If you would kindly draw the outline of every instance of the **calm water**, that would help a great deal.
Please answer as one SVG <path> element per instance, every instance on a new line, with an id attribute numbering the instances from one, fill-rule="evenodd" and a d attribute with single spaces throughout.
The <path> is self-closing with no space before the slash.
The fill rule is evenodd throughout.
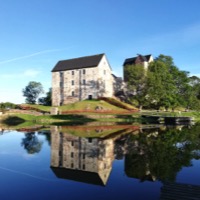
<path id="1" fill-rule="evenodd" d="M 30 132 L 8 131 L 4 130 L 0 135 L 0 196 L 1 200 L 32 199 L 42 200 L 51 199 L 60 200 L 65 199 L 72 200 L 81 199 L 104 200 L 108 199 L 139 200 L 153 200 L 162 199 L 171 189 L 165 189 L 167 183 L 173 183 L 173 186 L 179 184 L 189 184 L 200 187 L 200 126 L 169 128 L 165 127 L 143 130 L 139 130 L 129 127 L 88 127 L 84 128 L 78 127 L 51 127 L 51 131 L 36 131 Z M 90 138 L 95 133 L 102 138 Z M 105 133 L 110 133 L 110 136 L 105 136 Z"/>

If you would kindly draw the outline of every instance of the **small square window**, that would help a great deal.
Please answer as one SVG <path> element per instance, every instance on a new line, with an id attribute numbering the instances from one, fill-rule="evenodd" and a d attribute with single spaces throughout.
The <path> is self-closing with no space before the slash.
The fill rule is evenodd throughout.
<path id="1" fill-rule="evenodd" d="M 72 85 L 74 85 L 74 80 L 71 81 Z"/>
<path id="2" fill-rule="evenodd" d="M 63 77 L 63 72 L 60 72 L 60 77 Z"/>

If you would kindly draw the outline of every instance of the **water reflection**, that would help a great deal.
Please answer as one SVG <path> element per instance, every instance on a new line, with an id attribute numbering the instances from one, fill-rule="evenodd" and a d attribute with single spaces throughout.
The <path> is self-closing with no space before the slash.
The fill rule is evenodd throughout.
<path id="1" fill-rule="evenodd" d="M 60 178 L 70 179 L 78 181 L 84 182 L 101 185 L 106 185 L 109 176 L 112 168 L 112 163 L 114 159 L 113 148 L 114 150 L 114 143 L 113 139 L 106 139 L 104 140 L 96 138 L 87 138 L 75 136 L 67 133 L 60 132 L 57 127 L 52 127 L 51 132 L 51 166 L 54 173 Z"/>
<path id="2" fill-rule="evenodd" d="M 198 126 L 186 127 L 187 126 L 171 127 L 162 126 L 157 128 L 133 129 L 123 127 L 121 130 L 111 132 L 107 135 L 102 136 L 102 138 L 94 137 L 81 137 L 71 134 L 72 128 L 64 130 L 56 126 L 51 128 L 51 168 L 58 178 L 68 179 L 83 182 L 101 185 L 106 185 L 111 172 L 114 159 L 124 159 L 124 170 L 127 177 L 139 179 L 141 181 L 154 181 L 158 180 L 162 182 L 169 181 L 176 181 L 177 173 L 184 167 L 188 167 L 192 166 L 192 159 L 200 159 L 200 132 Z M 96 133 L 102 132 L 103 130 L 95 128 Z"/>
<path id="3" fill-rule="evenodd" d="M 127 146 L 128 152 L 125 157 L 125 171 L 127 176 L 140 179 L 141 181 L 150 180 L 152 181 L 159 180 L 163 182 L 166 181 L 176 181 L 176 177 L 178 172 L 184 167 L 188 167 L 192 166 L 192 159 L 200 159 L 200 132 L 198 126 L 195 126 L 190 129 L 187 127 L 182 127 L 178 129 L 167 128 L 166 130 L 149 130 L 134 136 L 131 136 L 127 142 Z"/>
<path id="4" fill-rule="evenodd" d="M 150 200 L 161 199 L 184 199 L 185 195 L 190 195 L 190 199 L 194 198 L 199 199 L 200 176 L 199 172 L 200 144 L 200 126 L 196 125 L 187 127 L 183 126 L 175 127 L 160 126 L 154 127 L 148 125 L 144 127 L 125 125 L 116 126 L 92 125 L 94 126 L 51 127 L 51 133 L 47 130 L 36 131 L 29 129 L 23 132 L 13 131 L 10 132 L 2 130 L 0 134 L 0 173 L 1 195 L 2 199 L 18 199 L 23 199 L 24 193 L 34 199 L 66 199 L 66 195 L 71 199 L 91 199 L 95 196 L 99 199 L 146 199 Z M 18 188 L 21 192 L 16 193 L 10 193 L 10 188 Z M 29 154 L 31 153 L 37 154 L 34 156 Z M 95 187 L 100 185 L 105 187 Z M 27 190 L 22 192 L 22 188 Z"/>
<path id="5" fill-rule="evenodd" d="M 24 148 L 25 149 L 27 150 L 27 153 L 32 154 L 37 153 L 41 151 L 42 145 L 43 142 L 40 140 L 38 138 L 35 132 L 27 132 L 29 133 L 25 133 L 25 138 L 22 139 L 22 143 L 21 144 Z"/>

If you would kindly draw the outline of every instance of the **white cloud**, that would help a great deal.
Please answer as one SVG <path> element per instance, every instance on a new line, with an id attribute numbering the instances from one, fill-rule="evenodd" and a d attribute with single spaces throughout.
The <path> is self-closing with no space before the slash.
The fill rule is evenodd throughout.
<path id="1" fill-rule="evenodd" d="M 16 79 L 21 78 L 27 78 L 25 77 L 31 78 L 29 77 L 33 78 L 37 76 L 37 75 L 41 73 L 42 72 L 34 69 L 28 69 L 24 71 L 25 72 L 20 73 L 0 74 L 0 78 L 11 79 L 18 78 Z"/>
<path id="2" fill-rule="evenodd" d="M 195 73 L 189 75 L 192 76 L 196 76 L 200 78 L 200 73 L 195 74 Z"/>
<path id="3" fill-rule="evenodd" d="M 37 76 L 40 72 L 40 71 L 32 69 L 29 69 L 23 72 L 25 73 L 21 74 L 25 77 L 33 77 Z"/>
<path id="4" fill-rule="evenodd" d="M 14 61 L 21 60 L 27 58 L 33 57 L 39 55 L 48 53 L 53 52 L 60 51 L 63 49 L 50 49 L 48 50 L 40 51 L 38 52 L 23 56 L 10 59 L 2 61 L 0 61 L 0 66 L 2 64 L 9 63 Z"/>

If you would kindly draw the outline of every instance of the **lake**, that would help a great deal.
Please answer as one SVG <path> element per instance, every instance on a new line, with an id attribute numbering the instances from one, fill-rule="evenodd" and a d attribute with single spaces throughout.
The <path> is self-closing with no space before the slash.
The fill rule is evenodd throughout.
<path id="1" fill-rule="evenodd" d="M 172 126 L 144 127 L 118 125 L 120 126 L 67 126 L 63 127 L 53 126 L 48 130 L 31 129 L 29 130 L 1 130 L 0 135 L 0 196 L 2 200 L 32 199 L 43 200 L 49 199 L 62 200 L 66 199 L 71 200 L 81 199 L 92 200 L 120 199 L 125 200 L 143 200 L 182 199 L 183 195 L 189 199 L 194 196 L 200 198 L 200 125 L 170 127 Z"/>

